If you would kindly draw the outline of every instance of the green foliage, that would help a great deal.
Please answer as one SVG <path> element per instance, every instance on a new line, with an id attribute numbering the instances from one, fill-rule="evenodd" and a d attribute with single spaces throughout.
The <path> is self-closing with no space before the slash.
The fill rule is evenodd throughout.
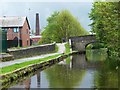
<path id="1" fill-rule="evenodd" d="M 69 87 L 69 90 L 75 90 L 72 88 L 74 88 L 78 85 L 80 84 L 84 77 L 86 73 L 86 71 L 84 70 L 76 69 L 68 68 L 67 65 L 54 65 L 53 67 L 45 70 L 46 75 L 47 79 L 49 82 L 49 87 L 52 88 L 63 88 L 60 90 L 67 90 Z"/>
<path id="2" fill-rule="evenodd" d="M 65 46 L 65 51 L 66 55 L 68 53 L 70 53 L 70 47 L 69 43 L 66 43 Z"/>
<path id="3" fill-rule="evenodd" d="M 55 48 L 55 52 L 58 52 L 59 47 L 56 45 Z"/>
<path id="4" fill-rule="evenodd" d="M 97 50 L 91 49 L 87 49 L 86 52 L 86 59 L 89 61 L 96 62 L 96 61 L 100 62 L 101 61 L 105 61 L 107 58 L 108 57 L 107 50 L 106 48 L 102 48 L 100 49 L 95 49 Z"/>
<path id="5" fill-rule="evenodd" d="M 92 27 L 92 32 L 96 33 L 96 36 L 99 41 L 104 43 L 104 44 L 108 49 L 111 54 L 109 55 L 118 56 L 118 51 L 119 53 L 118 49 L 120 49 L 119 44 L 118 46 L 119 38 L 118 40 L 120 31 L 119 29 L 120 23 L 119 24 L 120 19 L 119 14 L 120 16 L 120 12 L 119 10 L 120 6 L 120 2 L 95 2 L 93 5 L 93 7 L 91 11 L 90 16 L 91 20 L 93 21 L 91 25 Z"/>
<path id="6" fill-rule="evenodd" d="M 48 20 L 48 25 L 46 26 L 44 31 L 42 33 L 42 41 L 39 43 L 45 43 L 58 42 L 62 42 L 62 40 L 63 38 L 67 40 L 68 40 L 69 37 L 74 36 L 78 36 L 88 34 L 88 32 L 84 30 L 84 29 L 80 24 L 78 20 L 68 11 L 66 10 L 65 10 L 58 12 L 54 12 L 49 18 L 48 16 L 47 22 Z"/>
<path id="7" fill-rule="evenodd" d="M 96 49 L 105 48 L 104 44 L 102 43 L 94 43 L 90 44 L 85 48 L 90 49 Z"/>

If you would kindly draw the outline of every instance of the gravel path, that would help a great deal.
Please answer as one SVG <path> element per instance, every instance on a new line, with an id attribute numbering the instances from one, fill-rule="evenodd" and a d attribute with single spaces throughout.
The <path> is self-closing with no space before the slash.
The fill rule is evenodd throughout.
<path id="1" fill-rule="evenodd" d="M 61 43 L 63 44 L 59 43 L 57 44 L 59 48 L 58 53 L 64 53 L 65 51 L 65 45 L 64 47 L 65 43 Z"/>
<path id="2" fill-rule="evenodd" d="M 29 57 L 30 58 L 17 59 L 13 61 L 1 62 L 0 63 L 0 68 L 7 66 L 9 66 L 15 64 L 24 62 L 29 61 L 31 61 L 37 59 L 43 58 L 54 55 L 63 53 L 65 50 L 64 44 L 66 43 L 59 44 L 61 43 L 59 43 L 57 44 L 59 48 L 57 53 L 45 54 L 39 56 Z"/>

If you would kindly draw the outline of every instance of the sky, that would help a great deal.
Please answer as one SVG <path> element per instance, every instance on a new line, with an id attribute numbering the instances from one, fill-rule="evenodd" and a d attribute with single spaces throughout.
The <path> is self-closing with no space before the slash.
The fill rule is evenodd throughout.
<path id="1" fill-rule="evenodd" d="M 64 2 L 59 1 L 61 2 L 50 1 L 52 2 L 45 0 L 43 3 L 41 0 L 38 2 L 35 0 L 34 0 L 27 2 L 23 2 L 25 1 L 21 2 L 17 1 L 18 2 L 12 1 L 14 2 L 10 1 L 12 2 L 9 1 L 9 2 L 5 0 L 7 2 L 1 2 L 0 0 L 0 6 L 3 8 L 0 8 L 0 16 L 27 16 L 30 24 L 31 29 L 34 30 L 35 30 L 35 17 L 36 13 L 39 13 L 40 23 L 40 27 L 42 31 L 47 24 L 47 21 L 46 20 L 54 11 L 69 10 L 79 21 L 83 27 L 84 28 L 88 31 L 90 31 L 90 26 L 88 26 L 91 22 L 90 18 L 89 20 L 89 14 L 87 13 L 90 13 L 92 7 L 92 3 L 94 2 L 76 2 L 76 0 L 75 0 L 71 2 L 68 1 Z"/>

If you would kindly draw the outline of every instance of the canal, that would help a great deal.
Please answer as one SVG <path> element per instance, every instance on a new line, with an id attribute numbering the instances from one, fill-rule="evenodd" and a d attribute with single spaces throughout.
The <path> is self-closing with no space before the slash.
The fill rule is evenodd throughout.
<path id="1" fill-rule="evenodd" d="M 8 89 L 11 88 L 27 88 L 27 90 L 30 90 L 30 88 L 64 88 L 62 89 L 69 88 L 118 88 L 118 71 L 117 69 L 113 69 L 109 64 L 110 63 L 108 59 L 107 52 L 106 54 L 106 49 L 101 49 L 97 50 L 98 49 L 94 50 L 88 50 L 87 49 L 86 54 L 79 54 L 71 56 L 67 58 L 59 63 L 45 69 L 43 71 L 39 70 L 37 72 L 32 75 L 21 80 L 18 80 L 20 81 L 13 84 L 10 84 L 6 86 Z"/>

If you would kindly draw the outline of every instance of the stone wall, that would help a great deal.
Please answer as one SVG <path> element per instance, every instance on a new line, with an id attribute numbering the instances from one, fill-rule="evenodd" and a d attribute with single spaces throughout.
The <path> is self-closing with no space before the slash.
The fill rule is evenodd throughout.
<path id="1" fill-rule="evenodd" d="M 10 61 L 14 60 L 13 55 L 5 54 L 0 54 L 0 62 Z"/>
<path id="2" fill-rule="evenodd" d="M 27 57 L 31 57 L 37 55 L 44 54 L 52 52 L 56 51 L 55 50 L 55 43 L 51 44 L 49 44 L 36 46 L 25 48 L 17 50 L 9 50 L 9 54 L 13 55 L 14 57 L 14 59 L 22 58 Z"/>
<path id="3" fill-rule="evenodd" d="M 75 50 L 81 52 L 85 52 L 86 51 L 86 47 L 88 44 L 97 42 L 95 35 L 84 35 L 86 36 L 81 36 L 71 37 L 69 38 L 71 42 L 71 47 L 73 51 Z"/>

